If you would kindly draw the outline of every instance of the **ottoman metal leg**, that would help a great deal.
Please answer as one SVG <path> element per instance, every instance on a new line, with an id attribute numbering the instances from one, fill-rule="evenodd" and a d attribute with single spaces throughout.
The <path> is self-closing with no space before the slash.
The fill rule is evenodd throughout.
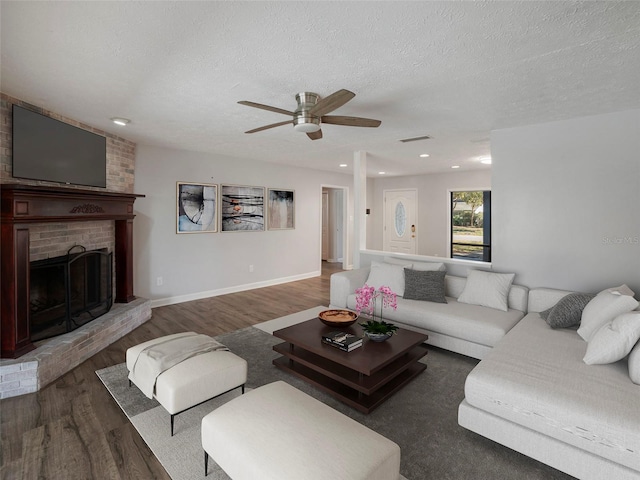
<path id="1" fill-rule="evenodd" d="M 192 408 L 194 408 L 208 401 L 218 397 L 218 396 L 223 395 L 232 391 L 240 387 L 235 387 L 231 389 L 216 396 L 209 399 L 207 399 L 200 403 L 179 412 L 172 414 L 170 414 L 170 418 L 171 436 L 175 435 L 174 434 L 174 419 L 177 415 L 186 411 Z M 245 392 L 245 384 L 240 385 L 242 392 L 243 395 Z"/>
<path id="2" fill-rule="evenodd" d="M 204 453 L 204 462 L 205 474 L 205 478 L 208 474 L 208 464 L 209 456 L 207 452 L 205 450 Z"/>

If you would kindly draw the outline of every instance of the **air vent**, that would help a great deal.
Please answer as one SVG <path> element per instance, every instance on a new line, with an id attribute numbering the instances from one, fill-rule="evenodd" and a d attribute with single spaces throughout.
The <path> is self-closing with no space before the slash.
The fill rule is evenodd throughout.
<path id="1" fill-rule="evenodd" d="M 399 141 L 404 143 L 411 142 L 425 140 L 430 139 L 431 137 L 427 135 L 423 136 L 417 137 L 412 138 L 402 139 Z"/>

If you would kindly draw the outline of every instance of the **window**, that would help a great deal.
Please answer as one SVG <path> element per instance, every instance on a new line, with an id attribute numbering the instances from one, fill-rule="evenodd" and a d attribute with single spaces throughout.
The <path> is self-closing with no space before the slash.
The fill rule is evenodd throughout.
<path id="1" fill-rule="evenodd" d="M 403 237 L 405 232 L 406 222 L 406 212 L 403 204 L 400 200 L 396 205 L 395 216 L 395 223 L 396 235 L 399 237 Z"/>
<path id="2" fill-rule="evenodd" d="M 451 258 L 455 258 L 487 262 L 491 262 L 491 191 L 453 191 L 450 198 L 451 210 L 451 230 L 450 234 L 451 246 L 450 253 Z"/>

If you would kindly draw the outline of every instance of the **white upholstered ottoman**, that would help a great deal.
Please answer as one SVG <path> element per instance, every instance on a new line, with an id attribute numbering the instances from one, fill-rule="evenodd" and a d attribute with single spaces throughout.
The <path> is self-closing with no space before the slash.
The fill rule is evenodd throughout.
<path id="1" fill-rule="evenodd" d="M 205 460 L 205 476 L 207 472 L 209 455 L 233 480 L 399 480 L 400 449 L 397 444 L 317 400 L 282 381 L 278 381 L 255 389 L 224 404 L 203 418 L 201 434 Z"/>
<path id="2" fill-rule="evenodd" d="M 156 380 L 154 396 L 171 416 L 171 436 L 174 431 L 174 417 L 180 413 L 213 398 L 236 388 L 241 387 L 243 394 L 247 376 L 247 362 L 230 351 L 212 351 L 191 357 L 177 364 L 160 374 Z M 178 337 L 184 334 L 175 334 L 148 341 L 130 348 L 126 351 L 126 362 L 129 373 L 129 383 L 136 383 L 136 378 L 131 372 L 138 356 L 141 351 L 159 341 Z"/>

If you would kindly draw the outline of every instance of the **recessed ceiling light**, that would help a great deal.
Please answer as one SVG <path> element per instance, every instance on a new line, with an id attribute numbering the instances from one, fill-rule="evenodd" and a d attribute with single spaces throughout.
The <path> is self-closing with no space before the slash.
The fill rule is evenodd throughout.
<path id="1" fill-rule="evenodd" d="M 385 171 L 381 171 L 377 173 L 380 175 L 384 175 L 387 173 Z"/>
<path id="2" fill-rule="evenodd" d="M 450 167 L 453 169 L 457 169 L 461 167 L 459 165 L 455 165 Z"/>
<path id="3" fill-rule="evenodd" d="M 111 118 L 112 122 L 118 125 L 123 126 L 124 126 L 130 123 L 130 120 L 125 118 L 113 117 L 115 118 Z"/>
<path id="4" fill-rule="evenodd" d="M 344 168 L 348 166 L 347 164 L 340 164 L 339 167 Z"/>
<path id="5" fill-rule="evenodd" d="M 426 154 L 420 154 L 419 156 L 422 158 L 426 158 L 430 156 L 431 155 L 424 153 Z"/>
<path id="6" fill-rule="evenodd" d="M 491 156 L 481 156 L 483 157 L 479 157 L 480 162 L 483 164 L 492 164 L 492 160 Z"/>

